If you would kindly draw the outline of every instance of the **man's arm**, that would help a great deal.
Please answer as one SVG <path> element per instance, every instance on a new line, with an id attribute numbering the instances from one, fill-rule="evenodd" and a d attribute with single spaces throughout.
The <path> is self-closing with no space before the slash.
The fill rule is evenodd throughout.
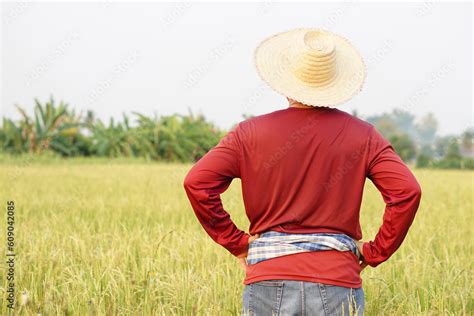
<path id="1" fill-rule="evenodd" d="M 380 192 L 386 204 L 382 225 L 375 237 L 374 241 L 365 242 L 362 246 L 363 250 L 364 262 L 373 267 L 375 267 L 389 258 L 400 246 L 408 232 L 419 206 L 421 195 L 421 188 L 413 174 L 393 149 L 390 143 L 373 127 L 370 139 L 368 150 L 369 153 L 368 158 L 367 176 L 374 184 Z"/>
<path id="2" fill-rule="evenodd" d="M 248 240 L 250 235 L 238 229 L 231 219 L 229 214 L 224 210 L 220 196 L 229 186 L 233 178 L 240 178 L 240 124 L 236 128 L 231 131 L 213 148 L 194 165 L 185 177 L 183 185 L 195 213 L 199 221 L 210 237 L 217 243 L 221 245 L 231 253 L 236 256 L 243 254 L 248 250 Z"/>

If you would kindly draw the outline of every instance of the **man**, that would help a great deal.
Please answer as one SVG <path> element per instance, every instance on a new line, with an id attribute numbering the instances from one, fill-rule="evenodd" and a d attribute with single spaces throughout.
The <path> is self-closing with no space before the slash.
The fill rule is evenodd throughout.
<path id="1" fill-rule="evenodd" d="M 289 100 L 288 108 L 251 118 L 241 122 L 191 168 L 184 181 L 184 187 L 198 219 L 210 237 L 239 259 L 246 272 L 242 313 L 254 315 L 339 315 L 353 313 L 364 314 L 364 295 L 360 273 L 365 266 L 375 267 L 389 258 L 401 245 L 413 221 L 420 202 L 421 189 L 414 176 L 395 152 L 389 142 L 370 124 L 336 108 L 340 104 L 350 99 L 361 89 L 365 76 L 365 66 L 359 53 L 347 40 L 331 32 L 315 29 L 296 29 L 273 36 L 262 42 L 256 50 L 255 59 L 258 73 L 267 84 Z M 381 193 L 386 205 L 383 222 L 373 241 L 363 242 L 359 216 L 365 178 L 370 179 Z M 223 207 L 220 196 L 229 186 L 233 178 L 241 178 L 244 205 L 250 222 L 249 234 L 237 228 Z"/>

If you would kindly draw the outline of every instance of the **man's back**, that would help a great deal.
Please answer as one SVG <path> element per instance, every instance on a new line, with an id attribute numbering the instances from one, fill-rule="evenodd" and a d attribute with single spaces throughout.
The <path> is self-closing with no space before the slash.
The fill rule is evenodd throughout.
<path id="1" fill-rule="evenodd" d="M 241 174 L 243 193 L 246 209 L 251 223 L 250 230 L 265 231 L 273 228 L 277 225 L 292 232 L 314 232 L 314 229 L 347 233 L 355 238 L 361 239 L 361 232 L 358 223 L 358 215 L 367 168 L 367 146 L 372 127 L 367 123 L 337 109 L 331 108 L 290 108 L 253 118 L 241 123 L 242 134 L 246 137 L 242 141 L 242 153 Z"/>
<path id="2" fill-rule="evenodd" d="M 304 108 L 289 107 L 285 109 L 252 118 L 240 123 L 222 139 L 220 143 L 199 161 L 189 173 L 185 181 L 185 187 L 198 219 L 211 237 L 236 256 L 246 250 L 248 235 L 236 228 L 221 203 L 219 195 L 227 188 L 233 178 L 241 178 L 245 209 L 250 222 L 250 235 L 271 230 L 290 233 L 316 233 L 320 232 L 343 233 L 359 241 L 362 237 L 359 219 L 359 213 L 365 179 L 370 178 L 381 192 L 387 205 L 384 223 L 374 241 L 364 244 L 364 255 L 367 263 L 374 267 L 387 259 L 399 246 L 404 238 L 417 210 L 421 192 L 418 184 L 409 170 L 395 153 L 391 145 L 370 124 L 337 109 L 320 107 Z M 311 281 L 350 287 L 361 287 L 359 259 L 352 253 L 327 250 L 284 256 L 249 266 L 244 284 L 278 278 Z"/>

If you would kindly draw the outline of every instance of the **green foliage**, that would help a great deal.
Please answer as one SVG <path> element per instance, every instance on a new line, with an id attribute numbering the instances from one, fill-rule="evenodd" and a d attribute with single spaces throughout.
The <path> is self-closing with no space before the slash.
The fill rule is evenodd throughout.
<path id="1" fill-rule="evenodd" d="M 122 121 L 116 122 L 112 117 L 107 125 L 96 118 L 92 111 L 88 111 L 84 119 L 75 115 L 74 111 L 69 110 L 68 105 L 62 102 L 57 105 L 52 97 L 44 105 L 35 99 L 34 117 L 30 117 L 23 108 L 16 106 L 23 118 L 16 123 L 9 119 L 3 118 L 3 126 L 0 130 L 0 142 L 1 150 L 13 154 L 29 153 L 38 154 L 49 151 L 65 156 L 133 157 L 141 157 L 153 160 L 192 162 L 197 160 L 218 143 L 224 132 L 219 129 L 205 119 L 203 115 L 196 115 L 191 112 L 187 115 L 175 115 L 156 117 L 151 118 L 139 113 L 134 112 L 135 121 L 132 127 L 130 118 L 124 114 Z"/>
<path id="2" fill-rule="evenodd" d="M 22 128 L 20 126 L 16 126 L 14 122 L 9 119 L 3 118 L 2 130 L 0 128 L 0 142 L 2 151 L 11 153 L 16 154 L 24 152 L 26 148 L 26 145 L 24 141 L 23 132 Z"/>
<path id="3" fill-rule="evenodd" d="M 458 139 L 451 137 L 448 142 L 445 143 L 445 153 L 443 158 L 433 164 L 435 168 L 444 169 L 474 169 L 474 159 L 469 157 L 463 157 L 461 153 L 461 147 L 458 141 Z M 463 146 L 465 146 L 465 139 L 461 140 Z"/>
<path id="4" fill-rule="evenodd" d="M 375 126 L 377 130 L 381 133 L 387 138 L 393 135 L 406 134 L 410 137 L 417 137 L 417 129 L 414 121 L 415 117 L 408 112 L 403 110 L 396 109 L 389 113 L 384 113 L 380 115 L 376 115 L 367 117 L 367 121 Z"/>
<path id="5" fill-rule="evenodd" d="M 462 161 L 462 167 L 463 169 L 467 169 L 474 170 L 474 158 L 464 158 Z"/>
<path id="6" fill-rule="evenodd" d="M 461 160 L 460 148 L 458 143 L 456 139 L 454 139 L 448 144 L 445 158 L 445 159 L 452 160 Z"/>
<path id="7" fill-rule="evenodd" d="M 119 122 L 111 118 L 107 124 L 96 118 L 94 111 L 87 111 L 85 117 L 78 115 L 64 102 L 57 104 L 51 96 L 45 104 L 36 99 L 32 117 L 22 107 L 16 106 L 22 117 L 17 123 L 4 117 L 0 133 L 0 152 L 16 155 L 20 154 L 37 155 L 51 154 L 66 157 L 80 156 L 85 157 L 126 158 L 140 158 L 157 161 L 193 162 L 199 159 L 219 142 L 226 132 L 205 119 L 202 114 L 194 114 L 190 109 L 187 115 L 148 116 L 133 111 L 131 117 L 124 114 Z M 422 168 L 449 168 L 472 169 L 474 153 L 474 128 L 469 128 L 460 137 L 450 136 L 440 137 L 436 135 L 438 124 L 433 114 L 429 113 L 416 123 L 413 114 L 406 111 L 396 109 L 391 112 L 367 117 L 367 121 L 375 126 L 390 142 L 403 161 L 413 161 L 416 157 L 416 166 Z M 252 115 L 244 114 L 242 119 L 250 119 Z M 357 111 L 352 113 L 357 117 Z"/>
<path id="8" fill-rule="evenodd" d="M 408 161 L 414 158 L 416 154 L 416 149 L 415 144 L 411 138 L 406 134 L 403 133 L 399 134 L 395 134 L 390 136 L 389 139 L 390 142 L 402 160 L 407 161 Z"/>
<path id="9" fill-rule="evenodd" d="M 68 109 L 68 105 L 62 102 L 57 106 L 52 96 L 49 101 L 44 104 L 42 104 L 35 98 L 34 118 L 30 117 L 22 107 L 16 106 L 22 117 L 22 120 L 16 124 L 11 120 L 4 118 L 1 136 L 2 147 L 5 151 L 16 154 L 26 152 L 34 153 L 38 154 L 50 150 L 57 152 L 64 156 L 71 156 L 79 154 L 80 144 L 79 132 L 80 122 L 80 117 L 75 115 L 75 112 Z"/>
<path id="10" fill-rule="evenodd" d="M 437 161 L 434 165 L 435 168 L 444 169 L 460 169 L 461 167 L 461 159 L 446 158 L 448 159 L 443 159 L 439 161 Z"/>
<path id="11" fill-rule="evenodd" d="M 416 125 L 417 134 L 419 137 L 421 143 L 424 144 L 432 144 L 434 141 L 436 136 L 436 132 L 438 127 L 438 123 L 436 119 L 432 113 L 428 113 L 427 115 L 422 118 L 420 122 Z"/>
<path id="12" fill-rule="evenodd" d="M 436 139 L 434 146 L 435 147 L 434 152 L 435 157 L 441 158 L 445 156 L 450 143 L 455 140 L 455 137 L 451 136 L 443 136 L 445 137 L 440 137 Z"/>
<path id="13" fill-rule="evenodd" d="M 460 142 L 458 138 L 451 136 L 447 136 L 438 139 L 435 145 L 435 150 L 433 150 L 428 146 L 423 146 L 420 154 L 417 155 L 416 166 L 420 168 L 426 168 L 431 167 L 441 169 L 474 169 L 474 159 L 463 155 L 462 151 L 469 154 L 469 150 L 465 148 L 466 146 L 466 141 L 462 136 Z M 434 158 L 437 154 L 438 159 Z"/>
<path id="14" fill-rule="evenodd" d="M 416 161 L 416 167 L 419 168 L 425 168 L 433 166 L 433 162 L 430 156 L 423 153 L 422 153 L 418 155 Z"/>
<path id="15" fill-rule="evenodd" d="M 461 136 L 461 147 L 460 149 L 462 154 L 472 157 L 474 157 L 474 127 L 469 127 Z"/>
<path id="16" fill-rule="evenodd" d="M 99 156 L 114 157 L 122 156 L 129 157 L 133 156 L 133 151 L 134 139 L 128 125 L 126 116 L 124 116 L 124 123 L 115 123 L 112 117 L 107 127 L 99 120 L 96 125 L 93 126 L 93 130 L 91 152 Z"/>
<path id="17" fill-rule="evenodd" d="M 366 120 L 370 123 L 390 141 L 395 150 L 404 161 L 409 161 L 416 157 L 415 163 L 418 168 L 463 169 L 472 169 L 472 160 L 474 156 L 474 147 L 473 143 L 474 133 L 474 128 L 467 129 L 460 137 L 452 136 L 446 136 L 440 137 L 436 135 L 438 123 L 433 114 L 429 113 L 416 122 L 413 115 L 406 111 L 394 109 L 391 113 L 385 113 L 368 117 Z"/>

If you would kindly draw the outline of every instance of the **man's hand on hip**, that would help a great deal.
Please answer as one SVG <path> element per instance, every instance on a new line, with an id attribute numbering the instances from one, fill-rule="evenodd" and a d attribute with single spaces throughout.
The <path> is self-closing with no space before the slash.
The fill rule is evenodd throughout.
<path id="1" fill-rule="evenodd" d="M 246 258 L 248 254 L 248 251 L 247 251 L 242 254 L 236 257 L 240 258 L 239 259 L 239 261 L 243 270 L 246 272 L 247 264 Z M 254 235 L 251 235 L 248 240 L 248 245 L 256 239 L 260 237 L 259 233 Z"/>
<path id="2" fill-rule="evenodd" d="M 358 249 L 361 255 L 364 256 L 363 251 L 363 246 L 364 242 L 362 241 L 355 241 Z M 360 262 L 361 270 L 361 271 L 367 266 L 367 265 L 368 264 L 363 261 Z"/>

